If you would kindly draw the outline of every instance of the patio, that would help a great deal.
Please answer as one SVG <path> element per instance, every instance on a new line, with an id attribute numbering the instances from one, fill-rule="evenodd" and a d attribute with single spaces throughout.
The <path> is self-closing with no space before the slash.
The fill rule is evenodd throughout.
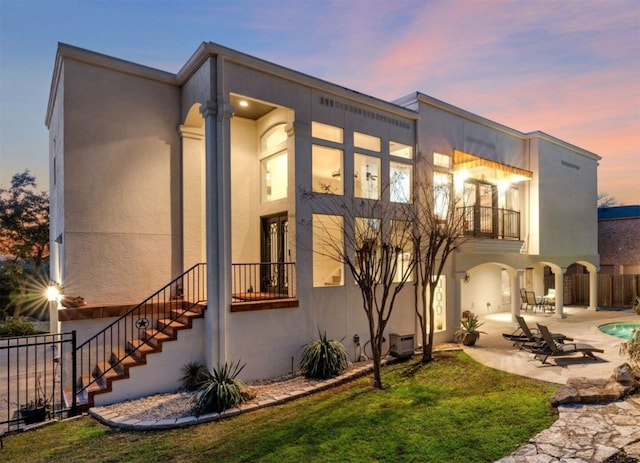
<path id="1" fill-rule="evenodd" d="M 539 323 L 548 326 L 552 332 L 558 332 L 574 338 L 574 342 L 590 344 L 604 350 L 604 354 L 596 354 L 598 361 L 594 361 L 577 354 L 573 356 L 549 358 L 548 364 L 543 364 L 530 353 L 518 349 L 502 337 L 502 333 L 512 333 L 518 325 L 511 320 L 511 314 L 506 312 L 485 314 L 479 317 L 484 324 L 480 329 L 488 334 L 482 334 L 476 346 L 463 348 L 466 353 L 479 362 L 491 367 L 512 373 L 564 385 L 569 377 L 578 376 L 597 378 L 608 378 L 613 372 L 614 368 L 628 360 L 619 355 L 619 346 L 624 340 L 602 333 L 597 326 L 610 322 L 630 320 L 640 321 L 639 317 L 630 309 L 618 311 L 595 311 L 580 307 L 564 307 L 566 318 L 560 319 L 551 313 L 527 312 L 522 313 L 529 326 L 533 328 Z"/>

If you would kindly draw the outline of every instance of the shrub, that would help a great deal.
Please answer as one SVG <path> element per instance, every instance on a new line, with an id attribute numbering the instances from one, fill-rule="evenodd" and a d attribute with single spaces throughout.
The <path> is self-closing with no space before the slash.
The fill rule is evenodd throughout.
<path id="1" fill-rule="evenodd" d="M 182 371 L 181 382 L 184 388 L 189 391 L 194 391 L 200 388 L 206 378 L 207 369 L 205 365 L 198 361 L 188 363 L 182 367 Z"/>
<path id="2" fill-rule="evenodd" d="M 305 347 L 300 363 L 300 367 L 304 375 L 309 378 L 322 379 L 326 379 L 338 375 L 348 367 L 348 356 L 345 347 L 338 341 L 332 340 L 328 340 L 326 333 L 319 333 L 320 338 L 309 343 Z"/>
<path id="3" fill-rule="evenodd" d="M 199 416 L 205 413 L 212 412 L 217 412 L 219 413 L 244 401 L 243 390 L 245 386 L 243 382 L 237 379 L 237 377 L 245 365 L 240 366 L 239 361 L 235 363 L 230 363 L 225 362 L 224 365 L 219 365 L 211 371 L 207 369 L 203 369 L 203 379 L 199 391 L 194 398 L 192 410 L 195 416 Z"/>
<path id="4" fill-rule="evenodd" d="M 0 323 L 0 337 L 26 336 L 35 334 L 36 332 L 35 328 L 31 322 L 24 318 L 9 318 L 4 321 Z"/>

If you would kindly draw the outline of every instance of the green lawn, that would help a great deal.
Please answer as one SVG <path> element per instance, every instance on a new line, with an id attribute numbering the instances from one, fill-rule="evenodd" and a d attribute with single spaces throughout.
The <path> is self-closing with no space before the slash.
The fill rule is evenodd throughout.
<path id="1" fill-rule="evenodd" d="M 370 389 L 371 378 L 367 376 L 342 386 L 279 406 L 256 411 L 223 421 L 178 430 L 138 432 L 116 430 L 102 425 L 87 417 L 62 422 L 33 431 L 6 436 L 0 460 L 7 462 L 39 461 L 110 462 L 188 461 L 193 462 L 445 462 L 489 462 L 502 458 L 556 420 L 557 414 L 547 400 L 557 386 L 491 369 L 475 362 L 462 352 L 438 354 L 434 362 L 424 366 L 414 360 L 383 368 L 384 391 Z"/>

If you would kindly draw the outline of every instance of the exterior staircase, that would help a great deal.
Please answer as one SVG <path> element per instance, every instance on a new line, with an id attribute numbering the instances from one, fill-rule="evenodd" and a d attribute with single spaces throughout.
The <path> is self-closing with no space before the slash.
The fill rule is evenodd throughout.
<path id="1" fill-rule="evenodd" d="M 68 389 L 64 391 L 66 405 L 82 412 L 93 406 L 95 395 L 112 392 L 114 382 L 129 379 L 131 368 L 147 364 L 147 356 L 162 352 L 164 343 L 176 341 L 180 331 L 191 329 L 195 319 L 203 318 L 206 309 L 205 284 L 205 264 L 197 264 L 99 332 L 76 348 L 74 369 L 75 391 Z"/>
<path id="2" fill-rule="evenodd" d="M 129 369 L 147 364 L 147 356 L 162 352 L 162 347 L 165 342 L 177 341 L 178 331 L 191 329 L 194 319 L 203 318 L 207 306 L 200 304 L 194 304 L 186 311 L 182 312 L 175 309 L 171 309 L 174 319 L 169 318 L 159 319 L 156 324 L 156 328 L 150 328 L 143 331 L 142 338 L 128 341 L 123 349 L 113 350 L 107 362 L 99 362 L 95 365 L 90 374 L 86 374 L 79 377 L 76 386 L 78 392 L 76 396 L 76 402 L 79 412 L 94 406 L 94 395 L 112 392 L 112 382 L 129 379 Z"/>

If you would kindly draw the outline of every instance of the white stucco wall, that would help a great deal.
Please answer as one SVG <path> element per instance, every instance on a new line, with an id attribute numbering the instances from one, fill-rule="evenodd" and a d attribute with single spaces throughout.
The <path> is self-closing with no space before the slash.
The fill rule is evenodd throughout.
<path id="1" fill-rule="evenodd" d="M 597 255 L 597 161 L 591 158 L 543 139 L 539 139 L 532 142 L 538 152 L 538 161 L 537 170 L 538 176 L 540 255 Z"/>
<path id="2" fill-rule="evenodd" d="M 177 87 L 67 59 L 65 63 L 64 156 L 65 239 L 66 263 L 63 278 L 67 294 L 80 294 L 91 303 L 138 301 L 166 283 L 181 270 L 179 164 L 180 145 L 177 132 L 179 93 Z"/>

